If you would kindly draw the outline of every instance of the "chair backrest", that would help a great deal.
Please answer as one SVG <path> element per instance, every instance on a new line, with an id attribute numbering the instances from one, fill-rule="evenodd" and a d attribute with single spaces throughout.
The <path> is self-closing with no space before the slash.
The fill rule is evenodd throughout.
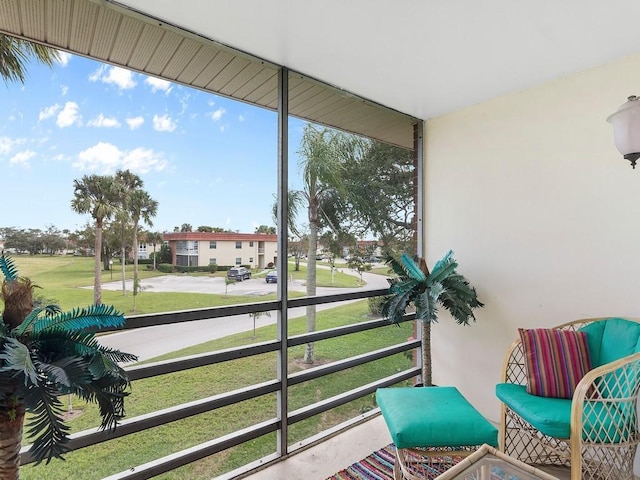
<path id="1" fill-rule="evenodd" d="M 608 318 L 591 323 L 579 329 L 586 332 L 588 340 L 592 366 L 594 368 L 619 359 L 632 354 L 640 352 L 640 322 L 619 318 Z"/>

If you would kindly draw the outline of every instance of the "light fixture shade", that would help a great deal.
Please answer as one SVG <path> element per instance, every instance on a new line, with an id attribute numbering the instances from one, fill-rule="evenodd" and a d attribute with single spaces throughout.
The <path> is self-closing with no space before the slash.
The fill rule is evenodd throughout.
<path id="1" fill-rule="evenodd" d="M 614 132 L 614 143 L 619 152 L 627 159 L 634 154 L 637 154 L 636 159 L 640 154 L 640 102 L 637 96 L 630 96 L 625 104 L 620 106 L 617 111 L 608 117 L 606 120 L 612 124 Z"/>

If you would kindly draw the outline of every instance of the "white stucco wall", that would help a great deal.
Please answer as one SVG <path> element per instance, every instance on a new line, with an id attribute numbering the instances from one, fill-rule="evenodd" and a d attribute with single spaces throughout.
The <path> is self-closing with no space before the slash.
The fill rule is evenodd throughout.
<path id="1" fill-rule="evenodd" d="M 430 120 L 425 125 L 425 224 L 426 254 L 430 266 L 451 248 L 460 265 L 459 271 L 473 283 L 486 307 L 478 311 L 476 325 L 460 328 L 444 312 L 433 330 L 434 384 L 455 385 L 492 421 L 499 420 L 499 405 L 493 390 L 499 379 L 504 352 L 517 335 L 517 327 L 550 326 L 578 318 L 614 315 L 640 317 L 640 166 L 634 171 L 615 149 L 608 117 L 632 94 L 640 94 L 640 55 L 535 88 L 498 98 L 458 112 Z"/>

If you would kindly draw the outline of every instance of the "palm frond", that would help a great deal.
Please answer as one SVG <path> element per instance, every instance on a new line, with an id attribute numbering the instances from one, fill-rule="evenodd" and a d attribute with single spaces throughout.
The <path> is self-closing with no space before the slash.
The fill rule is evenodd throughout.
<path id="1" fill-rule="evenodd" d="M 24 320 L 14 331 L 14 336 L 18 337 L 22 336 L 37 319 L 41 312 L 46 309 L 42 307 L 34 308 L 27 316 Z"/>
<path id="2" fill-rule="evenodd" d="M 59 400 L 57 389 L 43 376 L 37 384 L 31 386 L 25 398 L 25 404 L 33 415 L 32 419 L 27 425 L 29 435 L 36 438 L 31 446 L 30 450 L 37 464 L 46 459 L 47 465 L 52 458 L 60 458 L 67 450 L 68 436 L 70 429 L 63 421 L 63 406 Z"/>
<path id="3" fill-rule="evenodd" d="M 453 252 L 449 251 L 446 255 L 437 262 L 436 263 L 431 271 L 430 278 L 432 282 L 441 282 L 449 276 L 455 274 L 456 269 L 458 265 L 456 261 L 452 257 Z"/>
<path id="4" fill-rule="evenodd" d="M 76 356 L 70 356 L 57 359 L 48 363 L 44 361 L 38 362 L 38 366 L 42 374 L 46 376 L 48 381 L 55 385 L 56 390 L 57 388 L 62 393 L 69 393 L 70 389 L 72 385 L 86 385 L 92 381 L 92 376 L 87 362 L 84 358 Z"/>
<path id="5" fill-rule="evenodd" d="M 19 378 L 24 385 L 35 384 L 38 382 L 39 378 L 37 369 L 32 360 L 31 353 L 26 345 L 13 338 L 9 337 L 5 339 L 0 352 L 0 372 L 11 372 L 13 376 Z"/>
<path id="6" fill-rule="evenodd" d="M 102 419 L 101 428 L 111 430 L 117 426 L 117 422 L 125 416 L 124 399 L 130 394 L 125 391 L 130 385 L 130 384 L 122 369 L 122 375 L 116 374 L 109 374 L 96 379 L 82 388 L 77 389 L 73 392 L 87 402 L 96 403 L 99 405 L 100 412 Z"/>
<path id="7" fill-rule="evenodd" d="M 381 313 L 383 317 L 394 323 L 398 323 L 402 321 L 407 308 L 415 295 L 415 291 L 409 290 L 401 293 L 397 293 L 389 297 L 382 306 Z"/>
<path id="8" fill-rule="evenodd" d="M 420 268 L 419 264 L 409 255 L 403 252 L 400 259 L 405 271 L 407 275 L 416 280 L 423 283 L 427 278 L 424 272 Z"/>
<path id="9" fill-rule="evenodd" d="M 5 255 L 4 250 L 0 256 L 0 269 L 4 276 L 7 281 L 15 281 L 18 277 L 18 272 L 17 268 L 13 262 L 11 258 Z"/>
<path id="10" fill-rule="evenodd" d="M 443 289 L 442 284 L 434 284 L 428 289 L 416 296 L 414 302 L 416 309 L 416 319 L 426 321 L 433 322 L 437 321 L 437 308 L 438 300 Z"/>
<path id="11" fill-rule="evenodd" d="M 59 313 L 55 315 L 40 318 L 33 326 L 33 332 L 36 333 L 47 330 L 60 329 L 71 330 L 69 331 L 88 329 L 115 328 L 123 326 L 125 322 L 124 315 L 119 312 L 112 306 L 100 304 L 81 308 L 76 308 L 69 312 Z"/>
<path id="12" fill-rule="evenodd" d="M 102 356 L 108 358 L 111 362 L 118 363 L 125 363 L 134 362 L 138 360 L 138 356 L 134 354 L 123 352 L 119 350 L 106 347 L 102 345 L 99 345 L 98 348 Z"/>
<path id="13" fill-rule="evenodd" d="M 29 341 L 30 346 L 41 351 L 46 351 L 51 358 L 62 358 L 66 356 L 78 356 L 85 357 L 95 355 L 100 350 L 100 345 L 93 332 L 83 330 L 73 331 L 58 329 L 53 330 L 47 330 L 31 334 Z"/>

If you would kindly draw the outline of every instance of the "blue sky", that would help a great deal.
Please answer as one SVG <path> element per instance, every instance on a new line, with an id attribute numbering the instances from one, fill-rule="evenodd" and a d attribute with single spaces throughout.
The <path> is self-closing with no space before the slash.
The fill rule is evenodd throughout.
<path id="1" fill-rule="evenodd" d="M 144 179 L 144 188 L 160 203 L 152 231 L 172 231 L 174 227 L 187 222 L 194 227 L 206 225 L 251 233 L 260 224 L 273 225 L 271 206 L 276 191 L 277 129 L 277 113 L 77 56 L 62 53 L 61 62 L 51 69 L 34 63 L 29 66 L 26 84 L 11 83 L 0 86 L 0 162 L 3 174 L 1 227 L 44 228 L 50 225 L 75 231 L 91 219 L 72 211 L 73 181 L 87 174 L 112 174 L 118 169 L 129 169 Z M 290 176 L 296 173 L 296 153 L 300 140 L 303 123 L 290 119 Z"/>

